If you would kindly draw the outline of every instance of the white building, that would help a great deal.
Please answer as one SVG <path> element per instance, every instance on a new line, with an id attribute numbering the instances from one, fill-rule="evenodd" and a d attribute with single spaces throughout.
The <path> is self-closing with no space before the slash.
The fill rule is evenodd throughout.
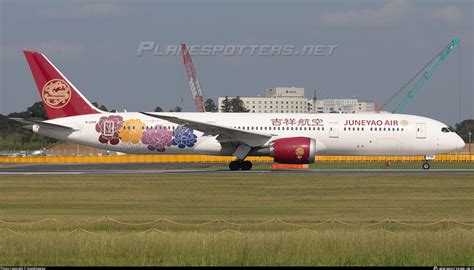
<path id="1" fill-rule="evenodd" d="M 256 97 L 240 97 L 248 110 L 252 113 L 309 113 L 313 112 L 320 113 L 355 113 L 360 112 L 375 111 L 375 104 L 372 102 L 361 102 L 356 99 L 325 99 L 321 100 L 315 99 L 309 99 L 305 97 L 304 88 L 288 87 L 273 87 L 265 90 L 265 95 Z M 226 97 L 218 97 L 218 109 L 220 113 L 222 110 L 222 104 L 225 98 Z M 235 98 L 229 96 L 228 99 Z"/>
<path id="2" fill-rule="evenodd" d="M 240 97 L 248 110 L 253 113 L 299 113 L 310 112 L 309 107 L 313 106 L 307 103 L 313 102 L 304 97 L 304 88 L 286 87 L 276 87 L 265 90 L 265 96 L 261 97 Z M 222 104 L 225 97 L 218 97 L 218 103 L 219 113 L 222 109 Z M 235 97 L 228 97 L 229 100 Z"/>
<path id="3" fill-rule="evenodd" d="M 366 112 L 375 111 L 375 103 L 367 101 L 360 101 L 356 99 L 325 99 L 321 100 L 314 100 L 314 107 L 313 111 L 319 113 L 351 113 Z"/>

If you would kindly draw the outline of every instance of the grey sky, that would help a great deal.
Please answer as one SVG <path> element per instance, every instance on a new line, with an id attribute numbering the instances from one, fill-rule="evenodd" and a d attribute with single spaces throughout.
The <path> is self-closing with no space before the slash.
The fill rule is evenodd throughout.
<path id="1" fill-rule="evenodd" d="M 10 1 L 0 0 L 1 31 L 0 114 L 23 110 L 40 98 L 23 55 L 22 49 L 41 50 L 75 84 L 88 99 L 104 104 L 110 109 L 134 111 L 152 110 L 158 105 L 167 110 L 179 105 L 188 111 L 194 111 L 190 90 L 185 77 L 181 56 L 153 56 L 150 52 L 136 57 L 139 41 L 153 41 L 161 45 L 176 45 L 183 42 L 196 45 L 292 45 L 298 48 L 308 45 L 338 45 L 332 56 L 222 56 L 194 56 L 193 59 L 205 96 L 213 98 L 228 95 L 253 96 L 272 86 L 288 86 L 305 87 L 307 96 L 312 96 L 313 89 L 318 89 L 320 97 L 351 97 L 383 103 L 443 47 L 452 39 L 461 39 L 461 46 L 448 59 L 405 112 L 430 117 L 451 124 L 474 116 L 473 73 L 473 1 L 412 1 L 404 0 L 382 1 L 239 1 Z"/>

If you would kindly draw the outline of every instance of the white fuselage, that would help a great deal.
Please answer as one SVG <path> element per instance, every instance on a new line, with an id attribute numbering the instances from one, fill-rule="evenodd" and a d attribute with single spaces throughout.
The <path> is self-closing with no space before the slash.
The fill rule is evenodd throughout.
<path id="1" fill-rule="evenodd" d="M 269 134 L 273 135 L 266 144 L 276 139 L 299 136 L 312 138 L 316 140 L 316 155 L 430 155 L 455 151 L 465 145 L 456 133 L 444 130 L 448 126 L 438 121 L 424 117 L 409 115 L 384 113 L 356 114 L 265 114 L 235 113 L 160 113 L 163 115 L 176 116 L 186 119 L 194 119 L 201 122 L 225 126 L 241 130 Z M 179 125 L 138 113 L 110 113 L 106 114 L 93 114 L 61 118 L 45 121 L 51 123 L 70 126 L 75 130 L 69 131 L 41 126 L 32 129 L 36 132 L 56 139 L 118 152 L 137 154 L 191 154 L 232 155 L 238 145 L 219 143 L 215 136 L 206 135 L 198 131 L 192 131 L 196 138 L 189 144 L 179 146 L 180 142 L 167 145 L 160 151 L 150 150 L 148 141 L 145 137 L 146 133 L 158 126 L 168 129 L 172 133 Z M 99 120 L 109 116 L 121 116 L 121 124 Z M 120 142 L 109 140 L 120 133 Z M 266 155 L 261 152 L 251 151 L 248 155 Z"/>

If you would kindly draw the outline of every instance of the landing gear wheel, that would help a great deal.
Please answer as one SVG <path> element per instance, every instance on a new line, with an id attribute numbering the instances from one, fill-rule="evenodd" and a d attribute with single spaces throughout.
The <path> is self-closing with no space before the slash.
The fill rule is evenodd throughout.
<path id="1" fill-rule="evenodd" d="M 424 170 L 429 170 L 430 168 L 430 164 L 428 162 L 424 162 L 422 166 Z"/>
<path id="2" fill-rule="evenodd" d="M 248 161 L 244 161 L 240 164 L 240 168 L 243 170 L 250 170 L 252 167 L 252 162 Z"/>
<path id="3" fill-rule="evenodd" d="M 236 171 L 240 169 L 240 163 L 237 161 L 233 161 L 229 163 L 229 169 L 232 171 Z"/>

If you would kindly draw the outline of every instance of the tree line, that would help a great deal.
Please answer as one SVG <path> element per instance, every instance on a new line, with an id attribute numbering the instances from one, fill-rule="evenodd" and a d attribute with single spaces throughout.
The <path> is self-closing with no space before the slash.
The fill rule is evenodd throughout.
<path id="1" fill-rule="evenodd" d="M 224 112 L 248 112 L 251 110 L 249 110 L 245 107 L 244 103 L 240 97 L 228 98 L 230 97 L 226 96 L 222 103 L 221 107 L 221 111 Z M 217 106 L 213 99 L 207 99 L 204 104 L 205 106 L 206 112 L 218 112 L 218 104 Z M 174 109 L 170 109 L 169 112 L 179 112 L 183 111 L 181 107 L 178 106 Z M 155 112 L 163 112 L 164 110 L 159 106 L 157 106 L 154 111 Z"/>
<path id="2" fill-rule="evenodd" d="M 22 128 L 23 125 L 8 118 L 15 118 L 36 119 L 45 120 L 48 118 L 42 102 L 36 102 L 26 110 L 21 112 L 16 112 L 5 115 L 0 114 L 0 151 L 19 150 L 36 150 L 48 147 L 57 142 L 56 140 L 42 136 Z"/>

